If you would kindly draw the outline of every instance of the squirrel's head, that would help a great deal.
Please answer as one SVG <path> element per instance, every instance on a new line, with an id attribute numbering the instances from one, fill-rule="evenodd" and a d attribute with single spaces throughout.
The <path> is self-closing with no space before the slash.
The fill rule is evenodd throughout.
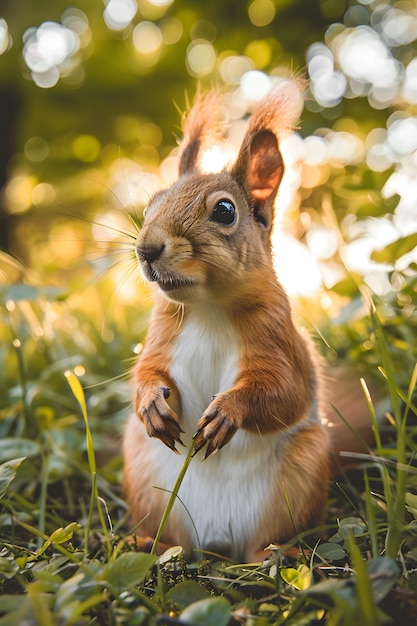
<path id="1" fill-rule="evenodd" d="M 273 90 L 260 102 L 250 119 L 235 162 L 231 167 L 215 174 L 204 174 L 200 168 L 200 158 L 204 150 L 219 133 L 217 92 L 210 92 L 206 97 L 198 96 L 196 102 L 185 120 L 179 158 L 179 178 L 171 187 L 154 195 L 149 203 L 136 245 L 137 256 L 146 279 L 157 283 L 161 291 L 173 301 L 190 303 L 203 300 L 222 300 L 240 296 L 254 280 L 260 282 L 263 274 L 268 281 L 272 270 L 270 237 L 274 218 L 274 203 L 284 172 L 284 166 L 279 146 L 280 135 L 293 127 L 301 111 L 302 103 L 299 81 L 290 81 Z"/>

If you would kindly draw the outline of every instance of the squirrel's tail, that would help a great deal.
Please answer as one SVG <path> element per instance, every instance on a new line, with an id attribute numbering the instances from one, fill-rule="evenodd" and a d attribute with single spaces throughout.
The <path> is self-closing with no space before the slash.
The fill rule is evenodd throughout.
<path id="1" fill-rule="evenodd" d="M 366 455 L 370 455 L 375 446 L 375 438 L 370 411 L 365 389 L 369 391 L 370 396 L 376 415 L 381 438 L 385 438 L 388 424 L 385 420 L 385 415 L 389 408 L 383 387 L 374 380 L 366 380 L 366 388 L 362 386 L 360 376 L 353 366 L 345 363 L 332 368 L 330 373 L 325 374 L 325 393 L 324 408 L 325 420 L 328 426 L 331 440 L 332 468 L 334 476 L 366 459 Z"/>

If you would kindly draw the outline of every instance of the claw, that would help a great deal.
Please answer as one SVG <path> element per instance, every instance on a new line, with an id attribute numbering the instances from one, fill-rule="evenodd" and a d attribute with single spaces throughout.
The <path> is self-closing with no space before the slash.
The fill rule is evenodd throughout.
<path id="1" fill-rule="evenodd" d="M 174 452 L 177 454 L 180 454 L 177 448 L 176 449 L 175 441 L 173 437 L 168 436 L 164 433 L 165 434 L 155 435 L 154 438 L 159 438 L 161 442 Z"/>
<path id="2" fill-rule="evenodd" d="M 204 456 L 204 460 L 205 460 L 210 456 L 217 453 L 219 449 L 219 447 L 214 444 L 213 443 L 210 439 L 208 442 L 206 451 Z"/>
<path id="3" fill-rule="evenodd" d="M 199 452 L 204 446 L 206 442 L 203 436 L 201 436 L 201 429 L 199 429 L 199 431 L 195 434 L 193 438 L 194 442 L 194 449 L 193 456 Z"/>
<path id="4" fill-rule="evenodd" d="M 150 437 L 157 438 L 169 448 L 179 455 L 179 452 L 176 447 L 176 443 L 182 446 L 186 446 L 180 437 L 184 432 L 180 425 L 176 416 L 165 401 L 170 395 L 170 388 L 161 385 L 157 390 L 157 394 L 149 403 L 137 408 L 138 415 L 144 423 L 147 433 Z"/>

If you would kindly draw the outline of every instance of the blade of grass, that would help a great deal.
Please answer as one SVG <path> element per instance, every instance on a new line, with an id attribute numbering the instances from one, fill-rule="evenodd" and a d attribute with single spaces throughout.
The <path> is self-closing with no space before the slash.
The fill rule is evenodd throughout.
<path id="1" fill-rule="evenodd" d="M 370 415 L 372 424 L 372 428 L 375 439 L 377 455 L 381 455 L 382 447 L 381 440 L 378 423 L 376 415 L 375 410 L 369 390 L 365 380 L 361 377 L 360 381 L 365 397 Z"/>
<path id="2" fill-rule="evenodd" d="M 45 532 L 46 526 L 46 505 L 47 497 L 48 475 L 48 467 L 49 459 L 47 454 L 42 450 L 41 459 L 42 464 L 41 467 L 41 485 L 39 501 L 39 529 L 42 534 L 46 533 Z M 42 541 L 40 537 L 38 537 L 38 549 L 42 546 Z"/>
<path id="3" fill-rule="evenodd" d="M 72 392 L 78 403 L 85 423 L 86 435 L 87 455 L 91 478 L 91 494 L 89 510 L 85 531 L 85 537 L 84 541 L 86 548 L 88 548 L 94 508 L 96 506 L 104 532 L 106 533 L 106 526 L 99 500 L 97 484 L 97 470 L 93 442 L 89 422 L 87 409 L 84 392 L 78 379 L 74 373 L 70 371 L 66 371 L 65 376 Z"/>
<path id="4" fill-rule="evenodd" d="M 387 506 L 389 527 L 386 538 L 386 553 L 388 557 L 396 558 L 401 544 L 405 518 L 405 497 L 407 474 L 401 467 L 407 463 L 406 450 L 406 419 L 402 418 L 400 400 L 394 376 L 394 368 L 382 324 L 376 310 L 375 304 L 371 301 L 370 315 L 376 338 L 386 379 L 397 432 L 397 471 L 395 481 L 395 487 L 391 506 Z M 391 488 L 387 485 L 388 490 Z"/>
<path id="5" fill-rule="evenodd" d="M 407 396 L 405 404 L 406 404 L 404 418 L 406 420 L 409 412 L 412 407 L 412 400 L 417 384 L 417 362 L 414 367 L 410 382 L 408 389 Z"/>
<path id="6" fill-rule="evenodd" d="M 184 462 L 177 477 L 174 487 L 172 491 L 164 512 L 150 553 L 156 555 L 158 545 L 161 539 L 162 534 L 177 497 L 177 495 L 187 470 L 190 464 L 194 454 L 194 439 L 191 444 Z"/>
<path id="7" fill-rule="evenodd" d="M 366 443 L 365 441 L 355 429 L 351 425 L 337 408 L 336 406 L 331 403 L 330 405 L 332 408 L 336 413 L 343 423 L 348 429 L 356 438 L 361 444 L 363 448 L 371 452 L 370 448 L 369 447 Z"/>
<path id="8" fill-rule="evenodd" d="M 356 573 L 356 587 L 358 600 L 364 620 L 363 623 L 369 626 L 378 626 L 380 622 L 378 615 L 378 610 L 375 602 L 373 590 L 366 565 L 365 561 L 363 560 L 358 547 L 352 535 L 349 542 L 349 548 L 353 566 Z"/>
<path id="9" fill-rule="evenodd" d="M 366 519 L 370 538 L 371 542 L 371 547 L 372 555 L 375 559 L 378 555 L 379 557 L 378 542 L 375 509 L 373 504 L 371 492 L 369 482 L 369 478 L 367 472 L 364 472 L 365 489 L 364 492 L 366 515 Z"/>

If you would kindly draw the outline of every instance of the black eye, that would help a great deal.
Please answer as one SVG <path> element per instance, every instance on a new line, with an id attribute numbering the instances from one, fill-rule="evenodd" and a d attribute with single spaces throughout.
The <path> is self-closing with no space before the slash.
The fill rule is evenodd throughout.
<path id="1" fill-rule="evenodd" d="M 235 222 L 236 218 L 236 211 L 235 207 L 231 201 L 227 199 L 222 199 L 217 202 L 211 215 L 210 220 L 219 223 L 226 225 L 231 225 Z"/>

